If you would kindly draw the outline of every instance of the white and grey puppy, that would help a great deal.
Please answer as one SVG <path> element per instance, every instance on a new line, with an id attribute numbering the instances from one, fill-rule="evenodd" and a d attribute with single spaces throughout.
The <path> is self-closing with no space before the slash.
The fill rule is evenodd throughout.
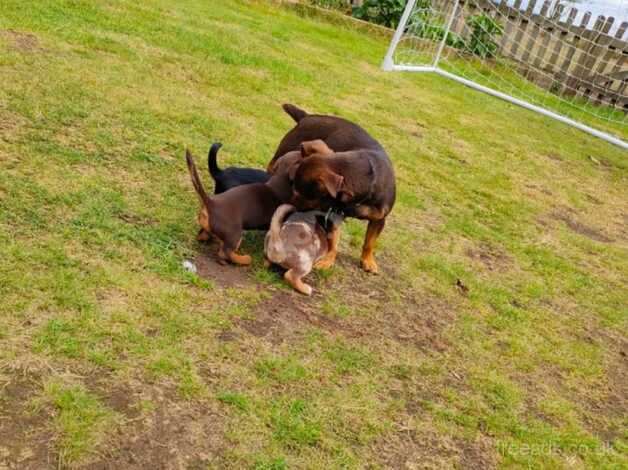
<path id="1" fill-rule="evenodd" d="M 323 257 L 330 250 L 329 234 L 334 228 L 342 223 L 344 217 L 335 213 L 326 213 L 318 211 L 297 212 L 295 207 L 285 203 L 277 208 L 271 220 L 270 228 L 265 237 L 264 249 L 267 265 L 273 263 L 287 269 L 284 278 L 295 290 L 307 295 L 312 294 L 312 287 L 302 280 L 312 269 L 317 260 Z"/>

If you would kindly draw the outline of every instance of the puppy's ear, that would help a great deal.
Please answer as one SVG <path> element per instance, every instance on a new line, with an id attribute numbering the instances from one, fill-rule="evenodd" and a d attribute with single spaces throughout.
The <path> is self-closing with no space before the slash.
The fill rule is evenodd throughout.
<path id="1" fill-rule="evenodd" d="M 290 167 L 288 171 L 288 176 L 290 180 L 290 181 L 294 181 L 296 174 L 297 171 L 303 160 L 299 160 L 301 161 L 294 162 Z"/>
<path id="2" fill-rule="evenodd" d="M 317 139 L 318 140 L 306 141 L 301 143 L 301 153 L 304 158 L 312 154 L 329 154 L 333 153 L 333 149 L 332 151 L 323 140 Z"/>
<path id="3" fill-rule="evenodd" d="M 322 181 L 328 193 L 335 199 L 337 195 L 342 189 L 344 181 L 344 177 L 336 173 L 332 172 L 326 172 L 322 178 Z"/>

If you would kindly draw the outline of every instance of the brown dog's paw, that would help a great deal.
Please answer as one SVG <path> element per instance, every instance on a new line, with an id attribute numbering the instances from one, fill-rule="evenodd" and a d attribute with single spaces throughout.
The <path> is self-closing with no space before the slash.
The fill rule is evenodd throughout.
<path id="1" fill-rule="evenodd" d="M 372 258 L 362 258 L 360 264 L 362 268 L 363 269 L 367 272 L 373 273 L 376 274 L 378 273 L 378 268 L 377 263 L 376 263 L 374 258 L 370 257 Z"/>
<path id="2" fill-rule="evenodd" d="M 233 252 L 230 257 L 232 262 L 235 264 L 240 265 L 246 266 L 251 264 L 252 260 L 251 256 L 247 255 L 240 255 L 234 252 Z"/>
<path id="3" fill-rule="evenodd" d="M 314 265 L 314 268 L 319 269 L 329 269 L 333 268 L 335 263 L 337 252 L 330 251 L 316 262 Z"/>

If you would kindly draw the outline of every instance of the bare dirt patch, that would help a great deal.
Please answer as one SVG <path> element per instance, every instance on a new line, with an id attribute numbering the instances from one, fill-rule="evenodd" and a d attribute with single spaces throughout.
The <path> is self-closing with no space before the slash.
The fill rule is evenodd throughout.
<path id="1" fill-rule="evenodd" d="M 208 468 L 218 464 L 223 451 L 224 418 L 203 404 L 199 403 L 182 404 L 174 402 L 160 402 L 154 412 L 146 412 L 141 419 L 134 420 L 132 428 L 127 427 L 126 432 L 119 439 L 119 443 L 106 452 L 102 459 L 85 467 L 93 470 L 116 469 L 120 468 L 133 469 Z"/>
<path id="2" fill-rule="evenodd" d="M 31 405 L 31 401 L 39 392 L 41 388 L 41 379 L 35 374 L 25 372 L 20 374 L 15 371 L 10 371 L 8 382 L 3 382 L 5 375 L 0 373 L 0 469 L 53 469 L 57 467 L 58 455 L 52 446 L 53 440 L 53 431 L 49 423 L 49 418 L 43 410 L 35 411 Z"/>
<path id="3" fill-rule="evenodd" d="M 552 219 L 562 221 L 573 231 L 588 238 L 605 243 L 613 242 L 614 240 L 607 236 L 597 229 L 585 225 L 572 219 L 569 215 L 559 212 L 555 212 L 549 215 Z"/>
<path id="4" fill-rule="evenodd" d="M 511 266 L 511 260 L 503 250 L 495 246 L 485 243 L 479 246 L 470 248 L 467 249 L 465 254 L 471 259 L 482 264 L 488 271 L 498 271 L 506 269 Z"/>
<path id="5" fill-rule="evenodd" d="M 434 430 L 424 430 L 420 433 L 412 429 L 408 429 L 382 439 L 374 447 L 375 458 L 384 468 L 405 469 L 435 469 L 440 468 L 483 469 L 496 468 L 496 457 L 491 440 L 479 434 L 474 440 L 465 440 L 457 438 L 451 439 L 444 438 Z"/>
<path id="6" fill-rule="evenodd" d="M 267 337 L 273 344 L 280 344 L 299 330 L 304 330 L 311 326 L 334 333 L 341 333 L 348 337 L 358 337 L 363 334 L 353 327 L 350 323 L 333 318 L 320 312 L 313 298 L 307 298 L 300 294 L 274 288 L 273 296 L 259 304 L 253 313 L 253 318 L 242 320 L 240 324 L 247 331 L 256 337 Z"/>
<path id="7" fill-rule="evenodd" d="M 323 314 L 317 307 L 317 302 L 323 297 L 317 292 L 310 298 L 286 288 L 280 288 L 256 282 L 251 276 L 251 268 L 219 264 L 213 247 L 198 253 L 194 261 L 196 266 L 198 275 L 204 279 L 210 280 L 222 287 L 243 287 L 252 288 L 269 295 L 254 308 L 251 318 L 237 320 L 234 327 L 241 328 L 252 335 L 258 337 L 265 337 L 274 344 L 282 343 L 285 339 L 290 337 L 297 331 L 313 326 L 332 332 L 340 332 L 350 337 L 359 336 L 359 332 L 346 323 Z M 240 334 L 234 329 L 229 329 L 222 332 L 218 337 L 223 341 L 234 341 Z"/>
<path id="8" fill-rule="evenodd" d="M 257 337 L 265 338 L 276 345 L 290 340 L 294 335 L 313 327 L 335 334 L 340 334 L 348 338 L 375 337 L 392 339 L 426 351 L 443 351 L 449 346 L 443 332 L 457 317 L 457 308 L 432 296 L 419 296 L 411 287 L 398 284 L 393 267 L 394 263 L 382 253 L 379 258 L 381 274 L 377 275 L 368 274 L 360 269 L 355 259 L 343 254 L 338 255 L 337 264 L 345 273 L 341 276 L 334 276 L 332 289 L 314 273 L 309 276 L 316 290 L 312 297 L 307 297 L 291 290 L 257 283 L 250 275 L 250 268 L 219 265 L 214 250 L 204 251 L 197 255 L 195 262 L 199 276 L 213 281 L 223 287 L 252 287 L 268 296 L 253 309 L 251 317 L 236 320 L 233 328 L 223 331 L 218 337 L 223 341 L 233 341 L 245 332 Z M 347 307 L 346 317 L 326 313 L 321 306 L 333 294 L 338 294 L 338 301 Z M 325 294 L 321 294 L 319 289 L 323 289 Z"/>
<path id="9" fill-rule="evenodd" d="M 35 52 L 41 49 L 38 37 L 31 33 L 17 31 L 9 29 L 0 30 L 0 40 L 7 42 L 11 50 L 21 52 Z"/>
<path id="10" fill-rule="evenodd" d="M 199 277 L 209 280 L 222 287 L 249 287 L 254 285 L 253 281 L 250 277 L 250 268 L 228 264 L 223 265 L 218 262 L 217 251 L 217 243 L 211 243 L 201 251 L 199 251 L 194 261 Z"/>

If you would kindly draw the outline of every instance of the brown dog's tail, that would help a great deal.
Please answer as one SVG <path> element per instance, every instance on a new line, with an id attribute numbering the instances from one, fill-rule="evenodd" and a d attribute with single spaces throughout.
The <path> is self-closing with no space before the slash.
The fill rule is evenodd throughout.
<path id="1" fill-rule="evenodd" d="M 308 116 L 307 112 L 295 106 L 296 105 L 286 103 L 282 105 L 282 107 L 286 113 L 290 115 L 297 123 L 301 121 L 304 117 Z"/>
<path id="2" fill-rule="evenodd" d="M 209 211 L 211 203 L 210 199 L 205 190 L 200 179 L 193 157 L 190 152 L 186 148 L 186 158 L 187 164 L 190 174 L 194 188 L 196 191 L 200 201 L 203 206 Z"/>
<path id="3" fill-rule="evenodd" d="M 278 237 L 281 227 L 284 222 L 286 217 L 290 214 L 296 211 L 296 207 L 289 204 L 281 204 L 276 210 L 272 217 L 270 226 L 269 231 L 272 236 Z"/>

